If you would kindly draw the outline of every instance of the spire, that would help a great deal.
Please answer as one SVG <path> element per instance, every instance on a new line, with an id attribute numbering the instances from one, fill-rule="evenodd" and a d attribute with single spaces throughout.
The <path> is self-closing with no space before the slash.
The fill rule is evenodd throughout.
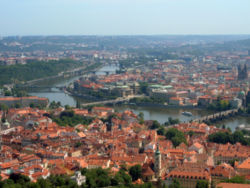
<path id="1" fill-rule="evenodd" d="M 159 144 L 158 142 L 157 144 L 157 148 L 155 153 L 156 155 L 160 155 Z"/>
<path id="2" fill-rule="evenodd" d="M 155 152 L 155 161 L 154 166 L 155 176 L 156 178 L 160 178 L 161 174 L 161 154 L 159 148 L 159 143 L 157 143 L 157 148 Z"/>

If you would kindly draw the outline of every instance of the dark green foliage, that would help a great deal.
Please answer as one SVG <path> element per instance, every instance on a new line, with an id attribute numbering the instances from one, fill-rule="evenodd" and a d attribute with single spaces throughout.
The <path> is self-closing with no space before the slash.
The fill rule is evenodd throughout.
<path id="1" fill-rule="evenodd" d="M 105 187 L 110 185 L 111 183 L 111 177 L 109 175 L 109 171 L 104 169 L 98 168 L 94 169 L 87 170 L 86 174 L 85 172 L 86 179 L 86 183 L 87 187 Z"/>
<path id="2" fill-rule="evenodd" d="M 243 131 L 235 131 L 234 133 L 226 132 L 219 132 L 212 134 L 211 133 L 208 137 L 208 141 L 223 144 L 225 144 L 229 142 L 229 143 L 234 144 L 238 142 L 239 142 L 244 145 L 250 145 L 250 139 L 243 136 L 245 135 L 241 132 Z"/>
<path id="3" fill-rule="evenodd" d="M 10 175 L 9 179 L 13 180 L 15 183 L 24 184 L 25 184 L 25 183 L 30 181 L 30 178 L 26 176 L 19 174 L 14 173 Z"/>
<path id="4" fill-rule="evenodd" d="M 179 146 L 182 142 L 186 144 L 187 143 L 184 133 L 175 128 L 171 128 L 167 130 L 166 134 L 166 138 L 169 140 L 171 140 L 174 146 L 175 147 Z"/>
<path id="5" fill-rule="evenodd" d="M 21 106 L 21 104 L 20 103 L 16 103 L 15 106 L 15 108 L 20 108 Z"/>
<path id="6" fill-rule="evenodd" d="M 150 98 L 148 97 L 145 97 L 141 98 L 134 98 L 130 100 L 131 103 L 135 103 L 138 104 L 143 103 L 158 104 L 164 104 L 165 100 L 164 99 L 151 97 Z"/>
<path id="7" fill-rule="evenodd" d="M 29 96 L 27 92 L 27 91 L 24 90 L 20 88 L 15 87 L 10 90 L 12 91 L 7 90 L 9 91 L 5 91 L 5 96 L 10 96 L 20 97 L 24 97 Z M 8 92 L 7 95 L 6 94 L 6 92 Z"/>
<path id="8" fill-rule="evenodd" d="M 229 102 L 225 100 L 222 100 L 218 99 L 218 100 L 208 106 L 209 111 L 210 110 L 223 111 L 231 109 L 231 106 Z"/>
<path id="9" fill-rule="evenodd" d="M 140 112 L 138 115 L 138 119 L 140 124 L 143 124 L 144 122 L 144 116 L 143 112 Z"/>
<path id="10" fill-rule="evenodd" d="M 174 119 L 171 117 L 169 117 L 167 122 L 164 123 L 165 126 L 173 125 L 181 123 L 179 122 L 181 121 L 177 118 L 178 119 Z"/>
<path id="11" fill-rule="evenodd" d="M 54 76 L 58 74 L 60 72 L 73 68 L 81 66 L 81 63 L 76 61 L 67 59 L 62 59 L 64 60 L 54 61 L 50 61 L 46 62 L 42 61 L 32 61 L 26 62 L 28 63 L 24 65 L 16 64 L 18 65 L 4 66 L 0 66 L 0 73 L 1 71 L 0 78 L 0 85 L 14 83 L 12 82 L 21 81 L 27 81 L 50 76 Z"/>
<path id="12" fill-rule="evenodd" d="M 124 169 L 120 169 L 120 171 L 115 174 L 110 173 L 109 169 L 95 168 L 97 169 L 89 169 L 83 168 L 85 169 L 81 169 L 81 174 L 86 176 L 86 183 L 79 187 L 86 188 L 108 187 L 111 186 L 115 187 L 134 188 L 151 188 L 153 187 L 151 183 L 147 183 L 139 185 L 133 185 L 131 176 Z M 45 179 L 38 179 L 36 183 L 30 182 L 29 178 L 25 176 L 17 174 L 12 174 L 9 179 L 0 182 L 0 188 L 59 188 L 57 187 L 64 188 L 79 188 L 75 181 L 71 180 L 69 176 L 65 175 L 57 176 L 59 175 L 52 175 Z"/>
<path id="13" fill-rule="evenodd" d="M 65 188 L 69 187 L 70 188 L 74 188 L 78 187 L 76 183 L 75 181 L 74 183 L 74 181 L 70 179 L 70 177 L 63 175 L 65 176 L 55 176 L 54 175 L 50 176 L 47 180 L 49 183 L 50 185 L 51 183 L 52 187 L 60 187 Z"/>
<path id="14" fill-rule="evenodd" d="M 54 109 L 56 109 L 60 107 L 61 105 L 61 103 L 59 102 L 52 101 L 50 104 L 49 108 Z"/>
<path id="15" fill-rule="evenodd" d="M 140 87 L 140 90 L 139 90 L 141 94 L 147 94 L 147 90 L 149 85 L 147 82 L 141 82 L 139 83 Z"/>
<path id="16" fill-rule="evenodd" d="M 181 188 L 181 186 L 178 180 L 176 179 L 174 179 L 173 182 L 169 187 L 170 188 Z"/>
<path id="17" fill-rule="evenodd" d="M 166 132 L 164 127 L 163 126 L 159 126 L 161 127 L 157 130 L 157 134 L 160 135 L 165 135 Z"/>
<path id="18" fill-rule="evenodd" d="M 189 131 L 188 134 L 191 138 L 194 134 L 194 132 L 193 131 Z"/>
<path id="19" fill-rule="evenodd" d="M 157 129 L 159 128 L 161 124 L 156 120 L 154 120 L 152 125 L 151 125 L 150 129 L 154 129 L 152 130 Z"/>
<path id="20" fill-rule="evenodd" d="M 4 92 L 4 96 L 11 96 L 12 95 L 11 91 L 8 90 Z"/>
<path id="21" fill-rule="evenodd" d="M 250 106 L 249 104 L 246 110 L 247 113 L 250 114 Z"/>
<path id="22" fill-rule="evenodd" d="M 33 103 L 31 103 L 30 106 L 30 108 L 35 108 L 35 104 Z"/>
<path id="23" fill-rule="evenodd" d="M 81 142 L 76 142 L 74 146 L 76 148 L 80 147 L 82 144 Z"/>
<path id="24" fill-rule="evenodd" d="M 82 168 L 81 171 L 81 175 L 85 175 L 87 172 L 88 171 L 87 168 Z"/>
<path id="25" fill-rule="evenodd" d="M 236 159 L 232 159 L 234 160 L 230 160 L 228 163 L 233 167 L 235 166 L 235 162 L 240 160 Z"/>
<path id="26" fill-rule="evenodd" d="M 4 104 L 0 104 L 0 110 L 5 111 L 7 111 L 9 107 L 8 106 Z"/>
<path id="27" fill-rule="evenodd" d="M 126 172 L 126 171 L 121 169 L 117 174 L 121 179 L 121 183 L 120 181 L 119 184 L 123 184 L 127 186 L 131 184 L 132 183 L 132 179 L 131 176 L 129 176 Z"/>
<path id="28" fill-rule="evenodd" d="M 108 93 L 110 94 L 108 94 L 100 90 L 96 91 L 91 90 L 93 91 L 89 91 L 85 94 L 87 94 L 96 98 L 97 99 L 107 99 L 112 100 L 110 99 L 115 99 L 120 96 L 113 94 Z"/>
<path id="29" fill-rule="evenodd" d="M 129 174 L 131 175 L 133 181 L 137 180 L 137 179 L 141 178 L 142 173 L 142 169 L 141 165 L 136 165 L 132 166 L 129 170 Z"/>
<path id="30" fill-rule="evenodd" d="M 78 124 L 82 124 L 86 125 L 90 124 L 93 120 L 93 118 L 80 116 L 81 115 L 76 115 L 74 112 L 69 110 L 70 111 L 65 111 L 61 113 L 59 118 L 53 118 L 53 122 L 54 121 L 60 125 L 63 126 L 69 125 L 70 126 L 74 126 Z"/>
<path id="31" fill-rule="evenodd" d="M 30 182 L 30 179 L 26 176 L 18 174 L 11 174 L 9 179 L 2 181 L 0 181 L 0 188 L 54 188 L 58 187 L 65 188 L 76 188 L 78 187 L 76 183 L 67 176 L 53 176 L 53 175 L 49 177 L 45 180 L 46 179 L 38 179 L 36 183 Z"/>
<path id="32" fill-rule="evenodd" d="M 196 188 L 208 188 L 209 186 L 209 185 L 208 181 L 204 180 L 198 180 L 196 186 Z"/>
<path id="33" fill-rule="evenodd" d="M 232 178 L 225 181 L 225 182 L 232 183 L 245 184 L 249 184 L 250 182 L 249 182 L 244 178 L 246 177 L 240 176 L 236 176 Z"/>

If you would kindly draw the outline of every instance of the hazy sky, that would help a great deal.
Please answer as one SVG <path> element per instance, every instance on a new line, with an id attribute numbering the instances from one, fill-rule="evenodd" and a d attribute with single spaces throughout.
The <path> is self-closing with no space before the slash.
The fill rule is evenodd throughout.
<path id="1" fill-rule="evenodd" d="M 0 35 L 4 36 L 9 35 L 114 35 L 147 34 L 250 34 L 250 0 L 0 0 Z"/>

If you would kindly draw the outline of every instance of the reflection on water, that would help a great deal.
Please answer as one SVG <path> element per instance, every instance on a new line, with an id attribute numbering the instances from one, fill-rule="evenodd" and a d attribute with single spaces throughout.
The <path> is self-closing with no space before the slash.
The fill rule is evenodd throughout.
<path id="1" fill-rule="evenodd" d="M 123 105 L 121 106 L 115 106 L 115 110 L 119 112 L 123 112 L 125 110 L 132 110 L 135 114 L 139 114 L 141 112 L 145 113 L 144 114 L 144 119 L 147 120 L 156 120 L 160 122 L 160 123 L 164 123 L 169 120 L 167 119 L 170 117 L 174 118 L 178 118 L 181 122 L 188 122 L 191 120 L 199 118 L 213 113 L 212 111 L 208 111 L 205 109 L 184 109 L 172 108 L 166 109 L 168 108 L 150 107 L 144 107 L 146 106 L 141 107 L 135 106 Z M 226 127 L 230 127 L 233 132 L 237 126 L 241 124 L 250 125 L 250 117 L 235 117 L 237 118 L 233 118 L 227 119 L 223 121 L 218 122 L 216 125 L 223 125 L 223 123 Z M 193 116 L 185 116 L 181 113 L 185 111 L 189 111 L 193 114 Z"/>
<path id="2" fill-rule="evenodd" d="M 50 102 L 55 101 L 57 102 L 61 102 L 62 105 L 65 105 L 76 106 L 76 102 L 74 98 L 68 95 L 63 92 L 51 93 L 53 92 L 37 92 L 35 93 L 30 93 L 30 95 L 41 97 L 45 97 L 49 99 Z"/>
<path id="3" fill-rule="evenodd" d="M 230 127 L 232 130 L 233 131 L 235 130 L 237 126 L 242 124 L 250 126 L 250 117 L 239 117 L 235 118 L 230 118 L 222 121 L 216 124 L 221 125 L 226 125 L 226 127 Z"/>
<path id="4" fill-rule="evenodd" d="M 48 98 L 50 102 L 54 101 L 59 102 L 61 102 L 62 105 L 65 105 L 76 106 L 77 101 L 81 102 L 79 103 L 84 103 L 89 102 L 89 100 L 82 98 L 74 97 L 64 93 L 64 91 L 62 91 L 54 87 L 62 87 L 67 86 L 75 80 L 79 79 L 81 77 L 79 76 L 74 76 L 76 77 L 62 78 L 64 77 L 49 80 L 45 80 L 40 82 L 37 85 L 45 87 L 49 87 L 52 88 L 51 91 L 46 91 L 49 89 L 40 89 L 35 92 L 34 91 L 29 93 L 31 95 L 40 97 L 44 97 Z M 105 75 L 107 71 L 110 74 L 115 73 L 116 69 L 117 71 L 119 67 L 118 66 L 113 64 L 114 65 L 107 65 L 99 69 L 96 73 L 98 75 Z"/>
<path id="5" fill-rule="evenodd" d="M 189 121 L 212 113 L 203 109 L 186 109 L 170 108 L 150 107 L 142 106 L 144 107 L 132 106 L 127 105 L 123 105 L 121 106 L 115 106 L 115 110 L 116 110 L 119 112 L 121 112 L 125 110 L 131 110 L 136 114 L 140 114 L 138 113 L 143 112 L 144 114 L 144 119 L 147 120 L 156 120 L 160 122 L 161 123 L 168 121 L 168 118 L 171 117 L 175 119 L 177 118 L 181 120 L 179 121 L 185 122 L 189 122 Z M 186 116 L 181 113 L 185 111 L 188 111 L 192 113 L 194 115 L 192 116 Z"/>

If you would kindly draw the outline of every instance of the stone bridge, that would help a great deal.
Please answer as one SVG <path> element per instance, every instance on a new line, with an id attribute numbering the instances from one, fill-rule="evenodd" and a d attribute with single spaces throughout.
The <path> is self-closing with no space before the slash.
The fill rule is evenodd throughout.
<path id="1" fill-rule="evenodd" d="M 229 110 L 216 113 L 206 116 L 200 117 L 202 118 L 194 119 L 193 122 L 198 122 L 200 123 L 206 121 L 213 120 L 226 117 L 228 116 L 232 116 L 236 114 L 238 111 L 238 109 L 231 109 L 233 110 Z"/>

